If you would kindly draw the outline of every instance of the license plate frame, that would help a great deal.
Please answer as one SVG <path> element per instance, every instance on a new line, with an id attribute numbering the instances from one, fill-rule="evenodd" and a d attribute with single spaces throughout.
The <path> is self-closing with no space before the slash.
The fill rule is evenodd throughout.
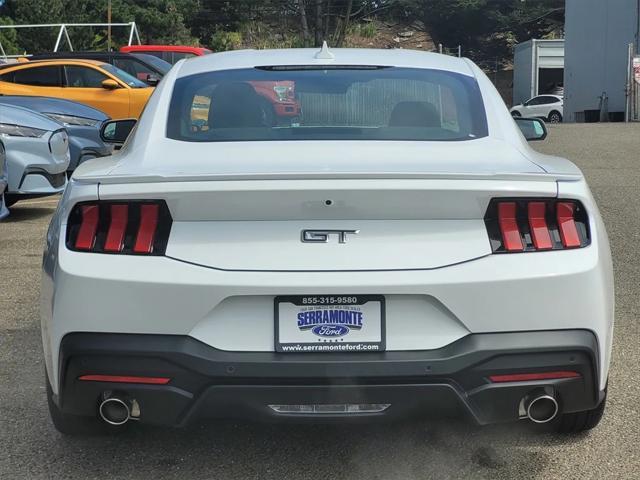
<path id="1" fill-rule="evenodd" d="M 353 295 L 295 295 L 275 296 L 274 301 L 274 342 L 276 351 L 282 353 L 361 353 L 386 351 L 386 304 L 384 295 L 355 294 Z M 322 312 L 322 319 L 315 313 L 304 316 L 304 312 Z M 282 326 L 283 321 L 294 322 L 294 327 L 288 325 Z M 335 321 L 327 322 L 327 318 L 332 315 Z M 297 315 L 303 313 L 303 320 Z M 352 313 L 339 314 L 343 311 Z M 296 316 L 291 319 L 292 312 Z M 375 312 L 379 312 L 377 317 Z"/>

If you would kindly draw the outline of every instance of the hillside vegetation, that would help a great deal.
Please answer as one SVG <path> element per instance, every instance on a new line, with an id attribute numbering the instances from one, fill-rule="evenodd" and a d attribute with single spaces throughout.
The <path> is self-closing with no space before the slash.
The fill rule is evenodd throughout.
<path id="1" fill-rule="evenodd" d="M 459 44 L 464 55 L 485 66 L 505 65 L 511 61 L 513 45 L 530 38 L 551 38 L 561 35 L 564 18 L 564 0 L 112 0 L 112 22 L 137 22 L 143 43 L 188 44 L 205 46 L 217 51 L 226 49 L 319 46 L 324 39 L 332 46 L 344 46 L 435 50 L 439 44 L 455 53 Z M 108 0 L 4 0 L 0 7 L 0 24 L 69 23 L 106 22 Z M 7 54 L 31 53 L 52 50 L 57 34 L 54 28 L 46 30 L 0 30 L 0 40 Z M 75 49 L 107 49 L 107 31 L 102 28 L 70 28 L 70 33 Z M 127 43 L 128 32 L 123 29 L 113 29 L 112 48 Z"/>

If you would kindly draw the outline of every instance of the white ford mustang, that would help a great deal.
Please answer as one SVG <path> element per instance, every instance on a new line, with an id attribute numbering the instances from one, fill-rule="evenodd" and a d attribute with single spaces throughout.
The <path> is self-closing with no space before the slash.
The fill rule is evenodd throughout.
<path id="1" fill-rule="evenodd" d="M 163 425 L 181 425 L 207 417 L 350 419 L 418 415 L 466 414 L 479 424 L 527 419 L 573 433 L 597 425 L 605 407 L 614 313 L 612 269 L 608 239 L 598 209 L 579 169 L 567 160 L 533 152 L 488 78 L 469 60 L 413 51 L 323 50 L 240 51 L 216 54 L 178 63 L 159 84 L 137 126 L 119 153 L 78 167 L 52 220 L 47 239 L 42 290 L 42 330 L 50 411 L 55 425 L 61 432 L 74 433 L 135 421 Z M 531 140 L 547 134 L 540 119 L 519 120 Z M 105 125 L 103 135 L 117 141 L 131 125 L 119 120 Z"/>

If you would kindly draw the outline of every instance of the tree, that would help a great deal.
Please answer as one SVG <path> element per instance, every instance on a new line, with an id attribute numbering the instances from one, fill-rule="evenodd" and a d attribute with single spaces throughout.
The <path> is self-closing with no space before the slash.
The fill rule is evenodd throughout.
<path id="1" fill-rule="evenodd" d="M 512 58 L 512 48 L 515 43 L 533 38 L 546 36 L 555 30 L 561 29 L 564 22 L 564 0 L 537 0 L 533 1 L 511 0 L 398 0 L 396 6 L 400 15 L 407 19 L 412 18 L 419 19 L 435 43 L 450 47 L 461 45 L 465 55 L 472 57 L 478 64 L 494 62 L 497 57 L 501 63 L 505 63 Z"/>

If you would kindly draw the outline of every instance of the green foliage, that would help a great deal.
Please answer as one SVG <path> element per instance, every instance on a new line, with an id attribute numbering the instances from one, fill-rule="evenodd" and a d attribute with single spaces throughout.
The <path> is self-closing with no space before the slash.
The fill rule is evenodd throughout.
<path id="1" fill-rule="evenodd" d="M 210 41 L 209 46 L 213 51 L 224 51 L 236 49 L 240 48 L 242 44 L 242 34 L 239 32 L 230 32 L 219 30 L 214 33 L 211 37 Z"/>
<path id="2" fill-rule="evenodd" d="M 447 47 L 456 47 L 461 44 L 465 56 L 469 56 L 479 63 L 495 63 L 496 58 L 503 64 L 512 59 L 512 48 L 515 43 L 533 38 L 546 37 L 563 28 L 564 19 L 564 0 L 531 0 L 527 1 L 515 0 L 398 0 L 397 5 L 405 18 L 418 18 L 436 44 L 440 43 Z"/>
<path id="3" fill-rule="evenodd" d="M 318 45 L 325 39 L 333 46 L 346 42 L 345 34 L 370 39 L 374 44 L 376 37 L 390 25 L 410 25 L 414 29 L 424 29 L 436 44 L 442 43 L 445 48 L 456 48 L 461 45 L 463 54 L 481 64 L 494 66 L 497 62 L 505 64 L 511 60 L 513 44 L 532 38 L 552 38 L 562 32 L 565 0 L 243 0 L 112 0 L 112 22 L 137 21 L 142 43 L 183 44 L 204 44 L 218 50 L 246 47 L 258 48 L 291 47 Z M 0 8 L 0 20 L 19 24 L 107 22 L 107 0 L 7 0 Z M 0 33 L 0 41 L 12 52 L 38 52 L 52 50 L 58 31 L 53 28 L 13 31 L 5 30 Z M 104 27 L 90 28 L 70 28 L 69 33 L 75 49 L 107 49 L 107 32 Z M 112 31 L 112 49 L 128 42 L 128 29 L 115 27 Z"/>
<path id="4" fill-rule="evenodd" d="M 377 27 L 374 21 L 368 21 L 352 24 L 348 29 L 348 34 L 354 36 L 365 38 L 374 38 L 378 31 Z"/>
<path id="5" fill-rule="evenodd" d="M 0 42 L 4 50 L 5 54 L 10 55 L 14 55 L 21 54 L 24 53 L 20 51 L 17 41 L 17 34 L 16 30 L 10 29 L 0 29 Z M 10 25 L 14 23 L 10 19 L 5 17 L 0 17 L 0 25 Z"/>

